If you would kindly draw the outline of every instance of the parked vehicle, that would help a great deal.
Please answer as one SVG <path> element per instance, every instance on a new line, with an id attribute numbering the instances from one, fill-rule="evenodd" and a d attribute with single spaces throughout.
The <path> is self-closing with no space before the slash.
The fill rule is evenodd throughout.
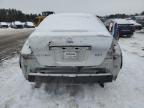
<path id="1" fill-rule="evenodd" d="M 8 28 L 8 26 L 9 28 L 8 23 L 4 22 L 0 22 L 0 28 Z"/>
<path id="2" fill-rule="evenodd" d="M 135 16 L 135 18 L 136 22 L 140 24 L 144 27 L 144 15 L 142 16 Z"/>
<path id="3" fill-rule="evenodd" d="M 24 28 L 24 24 L 23 23 L 19 21 L 16 21 L 11 23 L 11 28 L 20 29 Z"/>
<path id="4" fill-rule="evenodd" d="M 37 27 L 46 17 L 47 16 L 39 16 L 35 18 L 34 21 L 34 25 Z"/>
<path id="5" fill-rule="evenodd" d="M 20 58 L 20 66 L 26 79 L 31 82 L 36 82 L 36 83 L 45 81 L 50 82 L 61 82 L 71 84 L 94 83 L 99 83 L 102 87 L 105 82 L 111 82 L 117 78 L 119 72 L 122 67 L 122 53 L 118 43 L 108 31 L 105 27 L 103 23 L 94 15 L 88 14 L 55 14 L 45 18 L 42 22 L 38 27 L 31 35 L 25 43 L 21 51 Z"/>
<path id="6" fill-rule="evenodd" d="M 136 31 L 137 30 L 141 30 L 142 29 L 142 25 L 131 19 L 127 19 L 130 23 L 134 25 Z"/>
<path id="7" fill-rule="evenodd" d="M 31 22 L 25 22 L 24 25 L 25 28 L 35 28 L 34 24 Z"/>
<path id="8" fill-rule="evenodd" d="M 128 20 L 124 19 L 110 19 L 106 21 L 105 24 L 110 33 L 115 37 L 123 37 L 121 36 L 131 37 L 135 31 L 135 29 L 134 24 L 130 23 Z"/>

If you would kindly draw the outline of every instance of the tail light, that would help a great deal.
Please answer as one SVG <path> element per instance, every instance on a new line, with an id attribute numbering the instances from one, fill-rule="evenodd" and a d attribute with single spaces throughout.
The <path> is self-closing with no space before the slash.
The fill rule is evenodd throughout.
<path id="1" fill-rule="evenodd" d="M 33 51 L 32 51 L 30 46 L 28 42 L 26 42 L 23 47 L 21 53 L 20 53 L 23 58 L 31 58 L 32 55 L 33 57 Z"/>

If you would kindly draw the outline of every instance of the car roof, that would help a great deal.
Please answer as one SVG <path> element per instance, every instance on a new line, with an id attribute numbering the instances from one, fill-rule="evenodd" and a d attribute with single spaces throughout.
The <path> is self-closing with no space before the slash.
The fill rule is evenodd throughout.
<path id="1" fill-rule="evenodd" d="M 14 24 L 18 25 L 22 25 L 23 23 L 20 21 L 15 21 Z"/>
<path id="2" fill-rule="evenodd" d="M 128 21 L 129 20 L 124 19 L 114 19 L 112 20 L 118 24 L 133 24 Z"/>
<path id="3" fill-rule="evenodd" d="M 128 20 L 129 22 L 135 25 L 142 25 L 140 24 L 135 21 L 131 19 L 132 20 Z"/>
<path id="4" fill-rule="evenodd" d="M 40 25 L 37 30 L 40 31 L 44 31 L 44 30 L 48 32 L 48 31 L 51 32 L 95 32 L 99 33 L 103 35 L 108 35 L 109 37 L 110 33 L 107 30 L 103 23 L 96 17 L 97 16 L 92 14 L 78 13 L 62 13 L 60 14 L 53 14 L 45 18 Z"/>
<path id="5" fill-rule="evenodd" d="M 26 25 L 33 26 L 34 26 L 33 22 L 28 21 L 27 20 Z"/>
<path id="6" fill-rule="evenodd" d="M 95 15 L 87 13 L 59 13 L 57 14 L 52 14 L 49 16 L 73 16 L 82 17 L 86 17 L 95 16 Z"/>
<path id="7" fill-rule="evenodd" d="M 0 22 L 0 25 L 8 25 L 8 23 L 6 22 Z"/>
<path id="8" fill-rule="evenodd" d="M 139 15 L 141 16 L 135 16 L 135 18 L 144 18 L 144 15 Z"/>

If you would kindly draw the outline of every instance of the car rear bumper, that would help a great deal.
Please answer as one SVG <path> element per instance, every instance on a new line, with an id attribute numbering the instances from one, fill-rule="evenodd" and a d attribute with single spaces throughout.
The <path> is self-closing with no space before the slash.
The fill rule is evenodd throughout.
<path id="1" fill-rule="evenodd" d="M 135 26 L 136 31 L 137 30 L 141 30 L 142 28 L 142 26 Z"/>
<path id="2" fill-rule="evenodd" d="M 45 82 L 52 83 L 57 82 L 61 83 L 59 82 L 65 83 L 80 84 L 95 83 L 99 83 L 112 82 L 113 78 L 112 74 L 108 73 L 98 74 L 50 74 L 34 73 L 29 73 L 28 78 L 28 79 L 30 82 L 34 82 L 38 79 L 41 82 Z"/>
<path id="3" fill-rule="evenodd" d="M 119 35 L 129 35 L 133 34 L 134 31 L 121 31 L 120 30 Z"/>

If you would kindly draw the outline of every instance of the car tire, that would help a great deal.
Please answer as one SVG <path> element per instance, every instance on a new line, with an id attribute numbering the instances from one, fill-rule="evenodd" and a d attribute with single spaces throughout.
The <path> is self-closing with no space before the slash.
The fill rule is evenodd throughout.
<path id="1" fill-rule="evenodd" d="M 40 88 L 42 83 L 41 82 L 39 77 L 36 77 L 35 79 L 35 83 L 34 87 L 36 88 Z"/>
<path id="2" fill-rule="evenodd" d="M 127 35 L 128 38 L 131 38 L 133 34 L 129 34 L 131 35 Z"/>

